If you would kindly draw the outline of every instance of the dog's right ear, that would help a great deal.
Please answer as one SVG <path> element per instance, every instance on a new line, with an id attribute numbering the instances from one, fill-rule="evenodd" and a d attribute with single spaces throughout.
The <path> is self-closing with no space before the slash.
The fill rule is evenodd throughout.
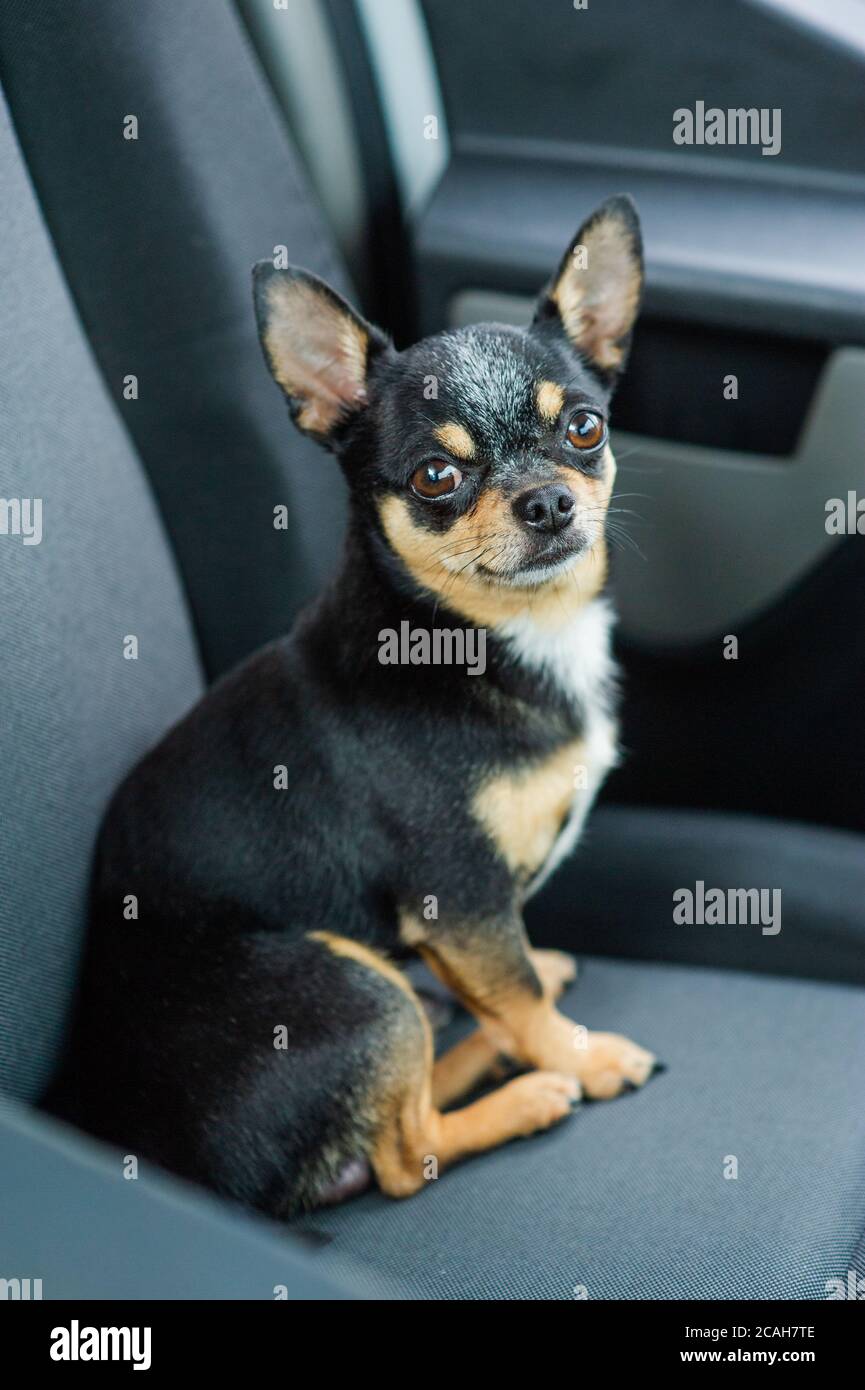
<path id="1" fill-rule="evenodd" d="M 291 415 L 298 428 L 328 445 L 341 424 L 367 405 L 367 374 L 372 357 L 388 345 L 388 338 L 353 311 L 343 298 L 314 274 L 298 268 L 276 269 L 270 260 L 257 263 L 253 270 L 253 288 L 259 335 L 271 373 L 288 398 Z"/>
<path id="2" fill-rule="evenodd" d="M 625 194 L 607 199 L 581 226 L 550 285 L 542 294 L 535 315 L 534 324 L 556 322 L 572 344 L 603 375 L 612 379 L 624 366 L 643 287 L 643 254 L 639 218 L 633 200 Z"/>

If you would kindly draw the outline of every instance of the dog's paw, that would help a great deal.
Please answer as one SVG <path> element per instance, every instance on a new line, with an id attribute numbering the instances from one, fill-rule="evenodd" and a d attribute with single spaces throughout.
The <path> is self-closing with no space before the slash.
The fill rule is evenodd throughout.
<path id="1" fill-rule="evenodd" d="M 513 1122 L 513 1135 L 527 1137 L 535 1132 L 549 1128 L 569 1115 L 580 1101 L 581 1087 L 577 1078 L 553 1072 L 537 1071 L 521 1076 L 507 1084 L 508 1106 Z"/>
<path id="2" fill-rule="evenodd" d="M 553 999 L 558 999 L 568 984 L 576 979 L 578 967 L 576 958 L 569 953 L 552 949 L 532 949 L 530 953 L 533 964 L 546 994 Z"/>
<path id="3" fill-rule="evenodd" d="M 586 1095 L 593 1099 L 610 1099 L 627 1090 L 642 1087 L 659 1065 L 654 1055 L 623 1036 L 609 1033 L 588 1032 L 584 1051 L 577 1051 L 577 1074 Z"/>

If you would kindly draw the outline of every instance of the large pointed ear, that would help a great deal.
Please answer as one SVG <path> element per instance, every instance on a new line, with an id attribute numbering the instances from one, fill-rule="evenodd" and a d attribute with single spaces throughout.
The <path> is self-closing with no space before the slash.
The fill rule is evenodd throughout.
<path id="1" fill-rule="evenodd" d="M 337 293 L 315 275 L 298 268 L 276 269 L 270 260 L 257 263 L 253 270 L 254 300 L 261 344 L 272 374 L 288 398 L 291 415 L 298 428 L 327 444 L 337 428 L 367 404 L 367 371 L 373 355 L 388 345 L 385 335 L 361 318 Z"/>
<path id="2" fill-rule="evenodd" d="M 642 239 L 636 206 L 628 195 L 618 195 L 607 200 L 584 222 L 567 251 L 555 276 L 540 298 L 534 321 L 537 325 L 557 318 L 571 343 L 605 374 L 613 375 L 624 367 L 632 328 L 638 312 L 643 283 Z"/>

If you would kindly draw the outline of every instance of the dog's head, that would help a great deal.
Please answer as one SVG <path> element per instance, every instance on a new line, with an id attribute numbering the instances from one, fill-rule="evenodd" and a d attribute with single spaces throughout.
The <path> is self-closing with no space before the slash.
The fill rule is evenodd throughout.
<path id="1" fill-rule="evenodd" d="M 636 210 L 628 197 L 616 197 L 603 204 L 581 227 L 525 330 L 498 325 L 481 325 L 430 336 L 401 353 L 318 278 L 300 269 L 276 270 L 269 261 L 255 267 L 255 300 L 262 344 L 273 375 L 286 394 L 295 424 L 339 455 L 358 510 L 388 551 L 419 585 L 475 620 L 494 621 L 541 591 L 555 591 L 579 578 L 597 586 L 604 579 L 604 523 L 616 468 L 608 440 L 608 408 L 616 378 L 623 367 L 642 289 L 641 238 Z"/>

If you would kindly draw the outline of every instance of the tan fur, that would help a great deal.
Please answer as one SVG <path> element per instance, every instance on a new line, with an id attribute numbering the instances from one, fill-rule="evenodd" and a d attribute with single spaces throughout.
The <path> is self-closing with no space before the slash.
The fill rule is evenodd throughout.
<path id="1" fill-rule="evenodd" d="M 434 433 L 438 440 L 450 454 L 459 459 L 467 461 L 473 459 L 476 452 L 475 443 L 469 431 L 462 425 L 456 422 L 449 422 L 435 427 Z"/>
<path id="2" fill-rule="evenodd" d="M 530 948 L 529 955 L 533 966 L 542 984 L 545 993 L 554 1000 L 559 998 L 566 986 L 576 978 L 577 966 L 575 958 L 569 953 L 554 949 Z"/>
<path id="3" fill-rule="evenodd" d="M 468 1090 L 486 1074 L 496 1055 L 481 1033 L 469 1039 L 434 1065 L 431 1029 L 416 994 L 401 972 L 378 953 L 350 939 L 328 932 L 314 932 L 309 935 L 335 954 L 351 959 L 389 980 L 415 1003 L 420 1028 L 380 1061 L 376 1092 L 370 1099 L 370 1120 L 376 1136 L 370 1159 L 379 1187 L 394 1198 L 410 1195 L 421 1188 L 426 1177 L 467 1156 L 552 1125 L 568 1114 L 580 1088 L 571 1077 L 538 1073 L 512 1081 L 489 1096 L 464 1109 L 442 1114 L 438 1107 Z"/>
<path id="4" fill-rule="evenodd" d="M 417 949 L 431 970 L 450 988 L 477 1019 L 488 1036 L 492 1047 L 525 1065 L 576 1077 L 587 1095 L 599 1099 L 609 1099 L 628 1087 L 645 1084 L 655 1066 L 655 1056 L 621 1035 L 586 1031 L 561 1014 L 555 1006 L 556 986 L 547 970 L 537 971 L 521 922 L 515 921 L 509 933 L 505 923 L 497 923 L 485 931 L 483 924 L 467 923 L 462 930 L 437 924 L 434 933 L 418 918 L 408 914 L 402 920 L 401 935 Z M 544 988 L 538 989 L 539 973 Z"/>
<path id="5" fill-rule="evenodd" d="M 538 413 L 543 421 L 549 424 L 555 424 L 561 413 L 564 403 L 564 392 L 561 386 L 549 380 L 544 380 L 539 383 L 536 389 L 536 402 Z"/>
<path id="6" fill-rule="evenodd" d="M 432 1099 L 435 1107 L 443 1110 L 479 1085 L 482 1081 L 493 1078 L 497 1070 L 498 1054 L 490 1038 L 479 1028 L 449 1050 L 434 1064 L 432 1082 Z"/>
<path id="7" fill-rule="evenodd" d="M 573 1078 L 538 1071 L 514 1080 L 468 1107 L 444 1114 L 434 1108 L 425 1089 L 409 1091 L 382 1130 L 371 1160 L 380 1188 L 390 1196 L 403 1197 L 418 1191 L 427 1177 L 438 1176 L 438 1171 L 465 1157 L 550 1127 L 568 1114 L 580 1091 Z"/>
<path id="8" fill-rule="evenodd" d="M 304 402 L 296 422 L 300 428 L 317 434 L 328 435 L 345 410 L 362 403 L 368 350 L 368 336 L 357 322 L 312 286 L 301 280 L 273 280 L 267 288 L 267 326 L 262 338 L 274 377 L 290 397 Z"/>
<path id="9" fill-rule="evenodd" d="M 493 924 L 484 921 L 430 924 L 410 911 L 400 913 L 400 937 L 419 953 L 435 976 L 485 1025 L 493 1023 L 508 1006 L 511 999 L 540 1001 L 547 993 L 534 964 L 522 921 L 518 918 Z"/>
<path id="10" fill-rule="evenodd" d="M 476 555 L 483 564 L 485 549 L 491 561 L 499 551 L 514 543 L 516 525 L 510 509 L 510 501 L 490 492 L 469 515 L 459 519 L 444 537 L 415 523 L 407 499 L 392 494 L 382 499 L 379 508 L 383 528 L 389 542 L 419 585 L 440 598 L 453 610 L 475 626 L 493 628 L 528 613 L 539 625 L 555 628 L 566 625 L 576 612 L 598 594 L 606 579 L 607 563 L 606 545 L 603 536 L 568 572 L 557 576 L 544 585 L 526 589 L 508 587 L 478 573 Z M 600 497 L 594 505 L 605 505 Z"/>
<path id="11" fill-rule="evenodd" d="M 622 365 L 624 353 L 619 341 L 629 330 L 636 315 L 641 287 L 639 269 L 633 264 L 628 233 L 615 217 L 601 219 L 586 233 L 586 267 L 581 267 L 571 256 L 551 293 L 571 342 L 607 369 L 616 369 Z"/>
<path id="12" fill-rule="evenodd" d="M 538 767 L 497 775 L 485 782 L 475 794 L 472 804 L 473 814 L 513 873 L 526 882 L 547 859 L 574 799 L 574 768 L 584 759 L 584 744 L 577 740 L 565 745 Z"/>
<path id="13" fill-rule="evenodd" d="M 434 1106 L 443 1109 L 474 1089 L 482 1082 L 502 1078 L 505 1065 L 492 1039 L 479 1028 L 447 1052 L 434 1064 L 432 1089 Z M 570 954 L 552 949 L 530 949 L 529 955 L 547 996 L 556 1000 L 576 976 L 576 962 Z"/>

